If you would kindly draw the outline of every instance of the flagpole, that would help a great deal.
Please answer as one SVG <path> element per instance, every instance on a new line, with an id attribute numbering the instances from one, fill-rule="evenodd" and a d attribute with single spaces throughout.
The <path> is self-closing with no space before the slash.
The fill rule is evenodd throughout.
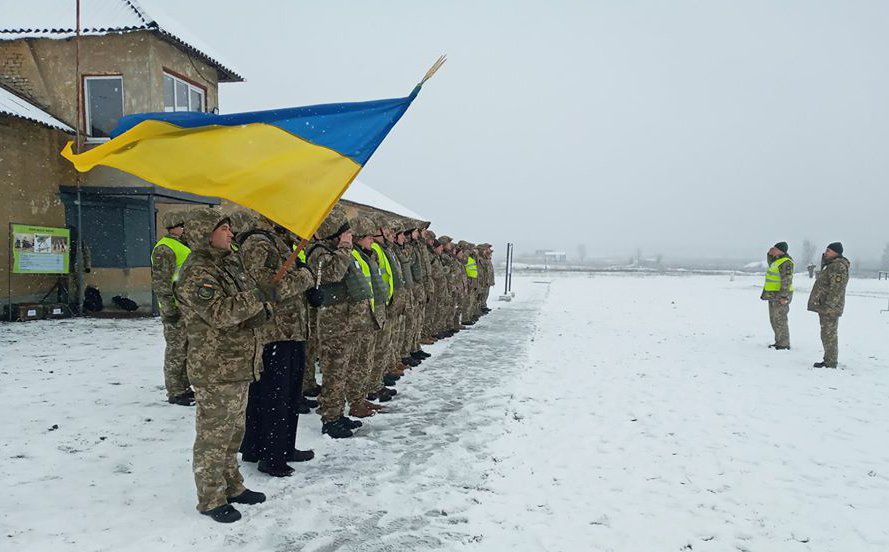
<path id="1" fill-rule="evenodd" d="M 77 288 L 77 311 L 81 317 L 84 313 L 83 308 L 85 295 L 84 282 L 84 251 L 82 213 L 81 175 L 80 171 L 75 171 L 76 197 L 77 239 L 76 274 Z M 82 131 L 82 108 L 83 104 L 82 97 L 80 69 L 81 7 L 81 0 L 76 0 L 76 25 L 75 48 L 75 69 L 76 77 L 75 81 L 76 93 L 76 125 L 75 150 L 77 154 L 81 153 Z"/>

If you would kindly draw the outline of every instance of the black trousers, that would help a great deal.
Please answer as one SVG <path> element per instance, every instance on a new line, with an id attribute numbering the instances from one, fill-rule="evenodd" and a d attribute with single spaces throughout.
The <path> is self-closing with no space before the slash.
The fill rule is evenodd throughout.
<path id="1" fill-rule="evenodd" d="M 240 450 L 246 459 L 262 461 L 272 465 L 282 465 L 294 450 L 299 415 L 298 405 L 302 398 L 302 382 L 306 362 L 304 341 L 280 341 L 267 344 L 263 351 L 263 373 L 259 381 L 251 383 L 248 395 L 245 435 Z"/>

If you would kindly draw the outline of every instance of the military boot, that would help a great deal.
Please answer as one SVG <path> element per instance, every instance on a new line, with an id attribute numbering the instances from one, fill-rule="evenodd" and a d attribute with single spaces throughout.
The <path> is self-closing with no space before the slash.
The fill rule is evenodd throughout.
<path id="1" fill-rule="evenodd" d="M 265 502 L 267 496 L 263 493 L 254 491 L 247 489 L 239 495 L 233 497 L 229 497 L 228 500 L 229 504 L 236 503 L 249 505 L 253 505 Z"/>
<path id="2" fill-rule="evenodd" d="M 345 416 L 343 416 L 339 419 L 344 426 L 352 430 L 357 429 L 363 426 L 362 422 L 358 420 L 354 420 Z"/>
<path id="3" fill-rule="evenodd" d="M 232 523 L 240 520 L 242 516 L 239 511 L 229 504 L 226 504 L 207 511 L 201 512 L 201 514 L 209 516 L 215 521 L 221 523 Z"/>
<path id="4" fill-rule="evenodd" d="M 305 462 L 314 459 L 315 455 L 312 450 L 301 450 L 295 449 L 288 453 L 287 460 L 289 462 Z"/>
<path id="5" fill-rule="evenodd" d="M 383 381 L 384 385 L 389 386 L 394 386 L 398 380 L 399 376 L 388 374 L 384 376 Z"/>
<path id="6" fill-rule="evenodd" d="M 258 471 L 274 477 L 289 477 L 294 473 L 294 469 L 285 463 L 281 464 L 273 464 L 260 460 L 257 466 Z"/>
<path id="7" fill-rule="evenodd" d="M 411 356 L 417 355 L 415 357 L 421 360 L 433 356 L 429 353 L 421 349 L 419 349 L 411 354 Z"/>
<path id="8" fill-rule="evenodd" d="M 348 438 L 354 435 L 350 428 L 343 423 L 343 418 L 340 419 L 323 423 L 322 428 L 322 434 L 326 434 L 333 439 Z"/>
<path id="9" fill-rule="evenodd" d="M 818 368 L 837 368 L 837 364 L 835 363 L 829 363 L 826 361 L 820 361 L 822 362 L 817 362 L 813 364 L 813 367 Z"/>
<path id="10" fill-rule="evenodd" d="M 375 410 L 371 409 L 368 405 L 371 404 L 366 401 L 357 401 L 356 403 L 350 404 L 349 409 L 349 416 L 357 418 L 367 418 L 372 416 L 375 414 Z"/>
<path id="11" fill-rule="evenodd" d="M 419 365 L 420 363 L 421 362 L 409 356 L 405 357 L 404 356 L 401 360 L 402 363 L 410 367 L 415 367 Z"/>
<path id="12" fill-rule="evenodd" d="M 168 398 L 168 403 L 173 404 L 184 406 L 195 406 L 195 398 L 193 392 L 191 394 L 187 391 L 177 396 Z"/>

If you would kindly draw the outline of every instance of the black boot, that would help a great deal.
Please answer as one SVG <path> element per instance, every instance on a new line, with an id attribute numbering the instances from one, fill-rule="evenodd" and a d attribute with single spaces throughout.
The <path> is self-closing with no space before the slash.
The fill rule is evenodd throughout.
<path id="1" fill-rule="evenodd" d="M 326 434 L 332 438 L 336 439 L 352 437 L 354 435 L 350 428 L 343 423 L 342 418 L 334 421 L 327 422 L 322 425 L 322 434 Z"/>
<path id="2" fill-rule="evenodd" d="M 276 465 L 270 464 L 264 461 L 260 461 L 257 467 L 258 471 L 262 472 L 274 477 L 287 477 L 292 475 L 296 471 L 285 463 L 284 464 Z"/>
<path id="3" fill-rule="evenodd" d="M 410 354 L 411 357 L 417 360 L 421 361 L 431 356 L 430 354 L 425 352 L 426 351 L 418 350 L 411 353 Z"/>
<path id="4" fill-rule="evenodd" d="M 232 523 L 240 520 L 242 516 L 239 511 L 229 504 L 226 504 L 201 513 L 210 517 L 215 521 L 221 523 Z"/>
<path id="5" fill-rule="evenodd" d="M 254 454 L 244 453 L 242 453 L 242 458 L 240 459 L 244 462 L 253 463 L 255 463 L 259 461 L 259 457 Z"/>
<path id="6" fill-rule="evenodd" d="M 813 364 L 813 367 L 818 368 L 823 368 L 827 366 L 827 365 L 824 361 L 820 361 Z"/>
<path id="7" fill-rule="evenodd" d="M 173 404 L 184 406 L 195 406 L 195 400 L 193 392 L 189 393 L 187 390 L 186 392 L 176 396 L 168 398 L 168 403 Z"/>
<path id="8" fill-rule="evenodd" d="M 378 397 L 377 393 L 371 393 L 367 395 L 366 398 L 369 401 L 375 401 L 379 398 Z"/>
<path id="9" fill-rule="evenodd" d="M 377 400 L 382 403 L 382 402 L 386 402 L 391 401 L 392 397 L 393 396 L 389 393 L 387 388 L 383 387 L 377 394 L 378 398 Z"/>
<path id="10" fill-rule="evenodd" d="M 287 459 L 288 462 L 305 462 L 314 459 L 315 455 L 312 450 L 301 450 L 295 449 L 289 453 Z"/>
<path id="11" fill-rule="evenodd" d="M 236 503 L 249 505 L 253 505 L 265 502 L 267 496 L 263 493 L 254 491 L 248 489 L 234 497 L 229 497 L 228 500 L 229 504 Z"/>
<path id="12" fill-rule="evenodd" d="M 363 426 L 363 422 L 359 420 L 353 419 L 345 416 L 341 416 L 340 420 L 344 426 L 352 430 L 357 429 Z"/>
<path id="13" fill-rule="evenodd" d="M 776 349 L 774 350 L 790 350 L 791 347 L 789 345 L 785 346 L 780 346 L 776 345 L 774 348 Z"/>
<path id="14" fill-rule="evenodd" d="M 387 386 L 394 386 L 398 380 L 400 376 L 390 375 L 392 374 L 388 374 L 383 377 L 383 383 Z"/>

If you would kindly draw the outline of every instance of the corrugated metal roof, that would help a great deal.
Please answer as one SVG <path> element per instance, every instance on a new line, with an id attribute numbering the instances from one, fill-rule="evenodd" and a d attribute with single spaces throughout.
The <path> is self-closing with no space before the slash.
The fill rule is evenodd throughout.
<path id="1" fill-rule="evenodd" d="M 382 193 L 360 181 L 357 180 L 352 183 L 341 199 L 354 203 L 376 208 L 409 218 L 422 221 L 427 220 L 420 215 Z"/>
<path id="2" fill-rule="evenodd" d="M 176 20 L 153 5 L 150 14 L 135 0 L 81 0 L 81 34 L 90 36 L 139 31 L 156 32 L 166 40 L 187 51 L 194 53 L 216 68 L 220 75 L 220 82 L 236 82 L 244 80 L 222 58 L 200 40 L 193 36 Z M 76 9 L 74 1 L 48 0 L 0 0 L 0 40 L 13 40 L 27 38 L 39 38 L 62 39 L 76 36 Z"/>
<path id="3" fill-rule="evenodd" d="M 74 134 L 75 130 L 38 107 L 25 100 L 0 86 L 0 114 L 4 114 L 28 120 L 69 133 Z"/>

